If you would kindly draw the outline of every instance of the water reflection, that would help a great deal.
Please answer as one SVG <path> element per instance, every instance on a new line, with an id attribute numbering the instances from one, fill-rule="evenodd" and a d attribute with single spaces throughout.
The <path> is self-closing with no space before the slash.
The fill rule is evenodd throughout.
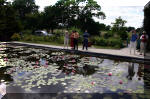
<path id="1" fill-rule="evenodd" d="M 127 77 L 129 80 L 133 80 L 131 79 L 133 78 L 135 74 L 134 67 L 134 63 L 129 63 L 128 68 L 128 73 Z"/>
<path id="2" fill-rule="evenodd" d="M 137 77 L 138 75 L 138 80 L 141 80 L 143 78 L 144 74 L 144 65 L 143 64 L 139 64 L 138 68 Z"/>
<path id="3" fill-rule="evenodd" d="M 138 92 L 142 92 L 143 85 L 143 81 L 136 81 L 135 72 L 136 72 L 139 80 L 143 78 L 143 67 L 140 63 L 139 67 L 137 63 L 133 63 L 123 62 L 113 60 L 105 59 L 83 55 L 75 55 L 63 52 L 56 52 L 38 49 L 31 48 L 19 49 L 11 48 L 8 50 L 7 48 L 8 58 L 8 63 L 9 63 L 11 67 L 9 68 L 0 68 L 0 79 L 4 79 L 6 81 L 10 81 L 14 80 L 12 84 L 13 86 L 18 87 L 18 85 L 21 89 L 25 89 L 25 91 L 35 90 L 41 92 L 49 91 L 50 88 L 54 89 L 57 91 L 59 84 L 59 89 L 62 88 L 61 92 L 62 91 L 66 88 L 67 91 L 78 92 L 80 88 L 80 92 L 97 92 L 101 91 L 102 92 L 106 92 L 106 89 L 111 91 L 116 92 L 119 90 L 120 92 L 127 91 L 134 92 L 136 93 L 138 88 Z M 120 84 L 119 83 L 120 79 L 124 83 Z M 137 88 L 133 86 L 135 86 L 141 86 Z M 112 72 L 112 75 L 107 75 Z M 15 71 L 11 72 L 14 68 Z M 147 77 L 144 79 L 148 79 Z M 145 82 L 147 85 L 149 84 Z"/>
<path id="4" fill-rule="evenodd" d="M 144 82 L 145 88 L 149 89 L 150 88 L 150 65 L 144 65 Z M 149 90 L 149 91 L 150 91 L 150 90 Z"/>
<path id="5" fill-rule="evenodd" d="M 12 79 L 11 75 L 5 73 L 8 68 L 11 68 L 9 66 L 7 67 L 0 68 L 0 84 L 2 79 L 3 80 L 7 82 L 13 81 L 13 77 Z"/>

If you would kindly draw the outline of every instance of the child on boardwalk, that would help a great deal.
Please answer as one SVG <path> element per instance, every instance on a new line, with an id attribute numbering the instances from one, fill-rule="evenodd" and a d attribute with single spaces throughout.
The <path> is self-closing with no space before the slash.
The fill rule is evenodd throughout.
<path id="1" fill-rule="evenodd" d="M 64 37 L 64 49 L 66 46 L 68 50 L 69 37 L 69 33 L 70 32 L 66 31 Z"/>

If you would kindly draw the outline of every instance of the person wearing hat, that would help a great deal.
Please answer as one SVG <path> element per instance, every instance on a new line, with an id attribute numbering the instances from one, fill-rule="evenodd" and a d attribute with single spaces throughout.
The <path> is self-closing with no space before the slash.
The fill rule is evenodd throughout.
<path id="1" fill-rule="evenodd" d="M 65 31 L 64 40 L 64 49 L 66 46 L 68 50 L 69 38 L 69 32 L 67 31 Z"/>
<path id="2" fill-rule="evenodd" d="M 145 57 L 146 53 L 146 49 L 148 38 L 148 36 L 144 30 L 143 33 L 140 38 L 141 41 L 140 46 L 140 55 L 142 55 L 142 52 Z"/>

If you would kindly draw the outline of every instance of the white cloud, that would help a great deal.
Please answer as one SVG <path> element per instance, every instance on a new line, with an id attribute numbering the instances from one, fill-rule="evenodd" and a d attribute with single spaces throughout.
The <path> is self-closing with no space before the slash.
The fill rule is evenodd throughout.
<path id="1" fill-rule="evenodd" d="M 42 11 L 43 11 L 43 10 L 45 6 L 53 5 L 59 0 L 35 0 L 36 4 L 40 6 L 40 9 L 38 10 Z"/>
<path id="2" fill-rule="evenodd" d="M 96 0 L 100 5 L 107 6 L 142 6 L 146 5 L 149 1 L 150 0 Z"/>
<path id="3" fill-rule="evenodd" d="M 102 11 L 104 11 L 106 15 L 106 19 L 104 20 L 100 20 L 96 19 L 96 20 L 102 22 L 100 23 L 104 23 L 108 25 L 112 25 L 110 24 L 115 21 L 115 19 L 119 17 L 119 16 L 123 17 L 121 18 L 127 21 L 126 26 L 133 26 L 137 28 L 142 26 L 144 17 L 143 7 L 144 8 L 143 6 L 111 6 L 107 7 L 109 6 L 104 6 L 103 8 L 102 6 Z"/>

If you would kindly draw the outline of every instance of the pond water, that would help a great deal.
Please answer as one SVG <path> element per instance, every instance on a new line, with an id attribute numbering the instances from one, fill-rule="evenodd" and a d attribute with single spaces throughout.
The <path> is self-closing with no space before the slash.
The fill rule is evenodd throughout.
<path id="1" fill-rule="evenodd" d="M 150 82 L 150 78 L 149 65 L 147 65 L 131 62 L 122 61 L 116 60 L 104 59 L 99 57 L 95 57 L 84 55 L 77 55 L 60 51 L 54 51 L 43 49 L 32 48 L 23 46 L 16 46 L 0 44 L 0 83 L 5 83 L 7 86 L 7 93 L 138 93 L 142 94 L 145 93 L 145 90 L 149 90 Z M 147 68 L 145 73 L 144 67 Z"/>

